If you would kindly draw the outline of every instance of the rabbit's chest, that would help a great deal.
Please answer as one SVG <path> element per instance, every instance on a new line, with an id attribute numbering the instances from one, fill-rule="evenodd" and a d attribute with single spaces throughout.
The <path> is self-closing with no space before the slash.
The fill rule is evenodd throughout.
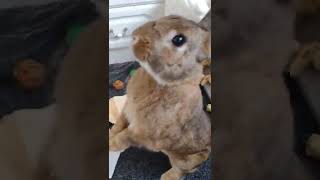
<path id="1" fill-rule="evenodd" d="M 201 92 L 195 91 L 191 89 L 186 90 L 176 89 L 170 89 L 164 91 L 156 90 L 149 94 L 148 95 L 134 96 L 134 94 L 130 95 L 129 96 L 126 112 L 130 126 L 135 127 L 139 129 L 152 129 L 151 133 L 155 133 L 154 129 L 160 129 L 164 130 L 174 126 L 181 127 L 188 121 L 193 118 L 194 112 L 199 110 L 202 106 L 201 96 Z M 136 98 L 131 98 L 130 96 L 134 97 Z"/>

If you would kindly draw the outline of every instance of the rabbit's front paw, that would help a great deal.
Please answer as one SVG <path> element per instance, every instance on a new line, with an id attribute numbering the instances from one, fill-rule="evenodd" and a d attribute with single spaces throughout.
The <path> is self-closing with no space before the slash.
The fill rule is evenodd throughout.
<path id="1" fill-rule="evenodd" d="M 115 138 L 109 138 L 109 151 L 119 151 L 123 150 L 121 143 Z"/>
<path id="2" fill-rule="evenodd" d="M 109 140 L 114 137 L 117 133 L 116 131 L 115 133 L 115 131 L 111 129 L 111 131 L 109 128 Z"/>
<path id="3" fill-rule="evenodd" d="M 184 178 L 183 174 L 180 170 L 172 168 L 163 174 L 162 175 L 160 180 L 183 180 Z"/>
<path id="4" fill-rule="evenodd" d="M 130 140 L 128 136 L 128 131 L 127 129 L 123 131 L 111 137 L 110 135 L 109 138 L 109 150 L 112 151 L 120 151 L 125 149 L 129 147 L 130 145 Z"/>
<path id="5" fill-rule="evenodd" d="M 114 139 L 115 138 L 109 138 L 109 151 L 116 151 L 117 149 L 117 144 Z"/>

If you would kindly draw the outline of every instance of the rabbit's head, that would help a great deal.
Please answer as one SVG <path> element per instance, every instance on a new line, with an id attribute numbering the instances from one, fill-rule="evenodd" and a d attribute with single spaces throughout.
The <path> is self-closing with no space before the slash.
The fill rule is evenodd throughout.
<path id="1" fill-rule="evenodd" d="M 208 31 L 192 21 L 179 16 L 172 15 L 170 16 L 166 16 L 155 21 L 149 22 L 136 29 L 133 33 L 133 42 L 132 49 L 140 64 L 158 83 L 163 84 L 178 82 L 192 77 L 202 72 L 201 60 L 202 60 L 211 56 L 211 45 L 210 34 Z"/>

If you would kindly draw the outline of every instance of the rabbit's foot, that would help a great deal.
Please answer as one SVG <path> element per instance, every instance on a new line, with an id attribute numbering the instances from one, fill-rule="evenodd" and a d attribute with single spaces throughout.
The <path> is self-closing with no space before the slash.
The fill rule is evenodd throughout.
<path id="1" fill-rule="evenodd" d="M 114 125 L 109 131 L 109 137 L 112 137 L 119 133 L 128 127 L 129 124 L 127 120 L 124 115 L 125 114 L 121 114 Z"/>
<path id="2" fill-rule="evenodd" d="M 182 180 L 184 179 L 184 175 L 182 171 L 176 168 L 172 168 L 163 174 L 162 175 L 160 180 Z"/>
<path id="3" fill-rule="evenodd" d="M 120 151 L 126 149 L 130 146 L 131 142 L 128 129 L 126 129 L 113 136 L 109 137 L 109 151 Z"/>
<path id="4" fill-rule="evenodd" d="M 172 168 L 166 172 L 161 176 L 161 180 L 182 180 L 187 173 L 192 173 L 196 171 L 202 163 L 208 159 L 210 151 L 206 149 L 206 151 L 188 155 L 181 155 L 174 153 L 170 152 L 166 152 L 170 160 L 170 162 L 172 166 Z"/>
<path id="5" fill-rule="evenodd" d="M 120 130 L 116 128 L 112 127 L 113 128 L 109 129 L 109 139 L 112 138 L 121 132 L 123 129 Z"/>

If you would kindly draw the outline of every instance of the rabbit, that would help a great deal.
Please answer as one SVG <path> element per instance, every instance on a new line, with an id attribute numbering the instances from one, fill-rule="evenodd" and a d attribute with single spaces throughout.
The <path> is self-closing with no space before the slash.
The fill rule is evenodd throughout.
<path id="1" fill-rule="evenodd" d="M 107 147 L 106 136 L 107 132 L 106 119 L 106 112 L 105 108 L 106 104 L 107 87 L 106 83 L 107 51 L 106 37 L 107 27 L 105 16 L 102 15 L 89 24 L 84 31 L 80 33 L 74 44 L 69 50 L 66 55 L 57 76 L 55 85 L 56 111 L 56 119 L 46 146 L 42 151 L 38 167 L 33 179 L 42 180 L 48 179 L 57 180 L 82 180 L 105 179 L 107 175 L 106 165 L 107 159 Z"/>
<path id="2" fill-rule="evenodd" d="M 290 55 L 296 47 L 296 42 L 294 38 L 294 22 L 295 14 L 293 6 L 290 2 L 268 1 L 242 0 L 225 0 L 214 3 L 214 21 L 212 34 L 214 34 L 215 40 L 213 57 L 216 61 L 213 67 L 214 77 L 214 123 L 213 130 L 214 144 L 212 151 L 214 157 L 213 178 L 227 180 L 281 180 L 285 179 L 296 180 L 303 180 L 320 179 L 307 166 L 307 162 L 302 160 L 296 153 L 297 147 L 294 114 L 291 106 L 290 95 L 285 83 L 283 72 L 288 63 Z"/>
<path id="3" fill-rule="evenodd" d="M 209 118 L 202 108 L 202 98 L 199 86 L 199 83 L 202 76 L 202 67 L 201 60 L 210 56 L 211 50 L 210 33 L 200 26 L 192 21 L 180 16 L 173 15 L 169 15 L 153 21 L 148 22 L 134 30 L 132 34 L 133 38 L 132 47 L 133 52 L 141 66 L 129 81 L 127 87 L 127 100 L 121 115 L 117 120 L 115 125 L 111 129 L 109 135 L 109 150 L 114 151 L 124 150 L 131 146 L 143 147 L 153 151 L 165 153 L 169 158 L 172 168 L 160 176 L 162 180 L 177 180 L 181 179 L 188 173 L 195 171 L 199 165 L 207 159 L 211 151 L 211 123 Z"/>
<path id="4" fill-rule="evenodd" d="M 61 176 L 59 180 L 75 179 L 80 180 L 101 179 L 105 179 L 106 175 L 107 148 L 106 137 L 107 128 L 105 124 L 106 114 L 105 109 L 106 101 L 106 75 L 107 59 L 106 38 L 107 26 L 104 18 L 100 18 L 93 22 L 88 26 L 87 30 L 82 33 L 76 43 L 65 57 L 65 61 L 57 78 L 55 94 L 57 105 L 57 117 L 56 128 L 52 140 L 53 144 L 49 152 L 51 161 L 54 166 L 54 171 Z"/>
<path id="5" fill-rule="evenodd" d="M 1 120 L 0 125 L 0 147 L 1 145 L 0 152 L 0 175 L 1 179 L 10 180 L 17 180 L 21 179 L 28 180 L 34 180 L 32 177 L 32 173 L 34 169 L 32 165 L 32 161 L 27 151 L 27 148 L 25 144 L 24 139 L 21 135 L 20 129 L 17 125 L 15 120 L 8 118 L 8 116 Z"/>

